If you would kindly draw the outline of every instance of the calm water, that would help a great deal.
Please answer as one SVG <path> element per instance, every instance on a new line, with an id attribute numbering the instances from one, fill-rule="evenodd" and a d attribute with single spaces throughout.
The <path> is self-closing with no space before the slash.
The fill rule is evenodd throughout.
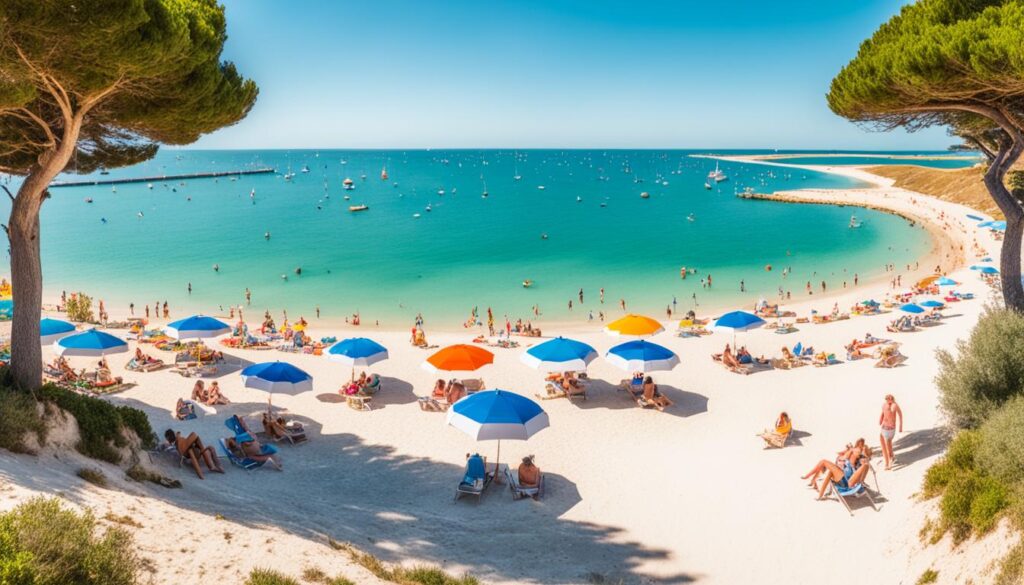
<path id="1" fill-rule="evenodd" d="M 779 159 L 775 162 L 790 164 L 835 166 L 852 165 L 910 165 L 937 168 L 953 169 L 970 167 L 983 161 L 980 157 L 967 159 L 946 157 L 909 159 L 878 156 L 800 156 Z"/>
<path id="2" fill-rule="evenodd" d="M 716 163 L 681 151 L 164 151 L 155 159 L 137 167 L 112 171 L 109 178 L 214 171 L 273 166 L 278 174 L 225 178 L 124 185 L 54 188 L 42 211 L 42 245 L 47 292 L 82 290 L 105 299 L 113 308 L 168 299 L 172 308 L 211 311 L 242 302 L 245 287 L 252 289 L 254 309 L 271 308 L 311 316 L 317 304 L 328 318 L 360 312 L 364 319 L 402 327 L 419 311 L 436 324 L 459 324 L 474 306 L 493 307 L 496 314 L 527 317 L 536 304 L 547 319 L 584 319 L 589 310 L 599 311 L 598 288 L 606 288 L 606 310 L 626 298 L 630 308 L 661 315 L 675 295 L 681 309 L 691 307 L 694 292 L 703 305 L 751 302 L 761 295 L 774 296 L 779 286 L 801 293 L 807 280 L 839 287 L 856 272 L 863 279 L 882 274 L 885 262 L 905 264 L 926 253 L 931 243 L 925 231 L 891 215 L 858 209 L 863 228 L 848 229 L 851 208 L 742 201 L 733 192 L 749 185 L 762 192 L 785 189 L 856 187 L 856 182 L 830 175 L 729 162 L 719 163 L 731 179 L 707 191 L 703 182 Z M 684 281 L 679 276 L 680 266 L 696 267 L 700 272 Z M 699 277 L 711 273 L 715 288 L 702 290 Z M 368 212 L 349 213 L 351 204 L 369 204 Z M 346 176 L 357 184 L 352 192 L 341 188 Z M 586 296 L 582 311 L 576 295 L 581 286 Z M 297 174 L 289 182 L 281 176 L 290 169 Z M 793 267 L 791 277 L 781 278 L 785 266 Z M 524 290 L 522 280 L 533 279 L 534 287 Z M 571 314 L 566 306 L 571 297 L 577 305 Z M 386 165 L 390 180 L 379 178 Z"/>

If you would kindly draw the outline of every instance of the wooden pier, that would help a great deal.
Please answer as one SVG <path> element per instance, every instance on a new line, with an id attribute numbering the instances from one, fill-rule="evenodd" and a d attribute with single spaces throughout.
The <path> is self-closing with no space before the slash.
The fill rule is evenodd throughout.
<path id="1" fill-rule="evenodd" d="M 103 179 L 80 181 L 65 181 L 51 183 L 50 188 L 62 187 L 93 186 L 127 184 L 136 183 L 158 183 L 190 179 L 200 179 L 249 175 L 271 174 L 277 171 L 273 168 L 266 167 L 257 169 L 199 173 L 130 178 Z"/>

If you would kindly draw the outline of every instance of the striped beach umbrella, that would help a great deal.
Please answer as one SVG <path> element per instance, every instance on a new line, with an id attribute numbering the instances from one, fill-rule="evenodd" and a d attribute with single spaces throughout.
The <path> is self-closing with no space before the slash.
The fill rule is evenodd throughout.
<path id="1" fill-rule="evenodd" d="M 430 356 L 422 363 L 422 367 L 428 371 L 435 373 L 439 371 L 474 371 L 486 365 L 493 363 L 494 355 L 490 351 L 474 345 L 464 344 L 456 344 L 442 349 Z"/>
<path id="2" fill-rule="evenodd" d="M 575 340 L 559 337 L 547 341 L 531 348 L 520 357 L 521 361 L 531 368 L 547 372 L 580 372 L 585 371 L 590 362 L 597 357 L 597 352 L 592 346 Z"/>
<path id="3" fill-rule="evenodd" d="M 41 345 L 49 345 L 62 338 L 74 333 L 76 329 L 74 325 L 68 322 L 56 319 L 48 318 L 44 318 L 40 320 L 40 337 Z"/>
<path id="4" fill-rule="evenodd" d="M 713 325 L 713 329 L 719 330 L 732 331 L 733 335 L 733 345 L 735 345 L 735 335 L 737 332 L 746 331 L 763 326 L 766 322 L 756 315 L 743 311 L 734 311 L 720 316 Z"/>
<path id="5" fill-rule="evenodd" d="M 77 334 L 64 337 L 54 342 L 54 351 L 59 355 L 67 357 L 99 357 L 128 351 L 128 346 L 125 341 L 108 333 L 92 329 Z"/>
<path id="6" fill-rule="evenodd" d="M 167 324 L 164 330 L 169 337 L 179 340 L 186 339 L 202 339 L 215 337 L 229 333 L 231 329 L 229 325 L 212 317 L 196 315 Z"/>
<path id="7" fill-rule="evenodd" d="M 670 350 L 660 345 L 643 340 L 635 340 L 618 345 L 608 350 L 605 357 L 609 363 L 625 371 L 643 372 L 668 371 L 674 368 L 679 362 L 678 356 Z"/>
<path id="8" fill-rule="evenodd" d="M 654 335 L 664 330 L 661 324 L 656 320 L 646 316 L 633 314 L 629 314 L 608 324 L 604 329 L 606 333 L 617 336 L 642 337 Z"/>

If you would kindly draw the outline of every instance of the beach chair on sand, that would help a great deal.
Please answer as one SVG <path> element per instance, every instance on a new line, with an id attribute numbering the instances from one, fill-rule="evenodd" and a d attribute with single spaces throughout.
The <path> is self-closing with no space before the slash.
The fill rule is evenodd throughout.
<path id="1" fill-rule="evenodd" d="M 235 440 L 239 443 L 244 443 L 256 440 L 242 425 L 241 419 L 238 415 L 234 415 L 225 420 L 225 426 L 235 434 Z M 278 449 L 272 445 L 261 444 L 261 455 L 273 455 L 278 453 Z"/>
<path id="2" fill-rule="evenodd" d="M 513 496 L 513 500 L 518 500 L 526 497 L 530 497 L 538 500 L 543 498 L 544 492 L 544 475 L 541 474 L 538 487 L 532 488 L 525 488 L 521 486 L 518 481 L 518 474 L 509 467 L 504 467 L 504 474 Z"/>
<path id="3" fill-rule="evenodd" d="M 858 483 L 852 486 L 843 486 L 831 481 L 830 488 L 830 493 L 835 494 L 839 502 L 841 503 L 851 516 L 853 516 L 853 511 L 846 498 L 857 498 L 866 497 L 874 511 L 878 510 L 873 500 L 864 483 Z"/>
<path id="4" fill-rule="evenodd" d="M 381 384 L 380 377 L 376 374 L 372 374 L 370 383 L 360 389 L 354 394 L 346 395 L 346 402 L 350 408 L 363 411 L 368 411 L 372 409 L 372 401 L 373 397 L 381 388 Z"/>
<path id="5" fill-rule="evenodd" d="M 458 501 L 463 495 L 469 495 L 476 496 L 478 503 L 484 491 L 490 484 L 495 474 L 486 472 L 486 458 L 476 454 L 467 456 L 466 471 L 456 490 L 454 501 Z"/>
<path id="6" fill-rule="evenodd" d="M 643 408 L 654 407 L 654 405 L 648 402 L 643 395 L 643 388 L 642 384 L 634 384 L 632 379 L 622 379 L 617 389 L 626 391 L 636 403 L 639 407 Z"/>
<path id="7" fill-rule="evenodd" d="M 461 380 L 462 383 L 467 393 L 467 394 L 477 392 L 485 389 L 485 384 L 482 378 L 476 379 L 465 379 Z"/>
<path id="8" fill-rule="evenodd" d="M 267 462 L 255 460 L 247 457 L 240 457 L 231 451 L 227 446 L 225 438 L 220 438 L 219 443 L 222 450 L 226 457 L 231 463 L 248 471 L 262 467 Z"/>

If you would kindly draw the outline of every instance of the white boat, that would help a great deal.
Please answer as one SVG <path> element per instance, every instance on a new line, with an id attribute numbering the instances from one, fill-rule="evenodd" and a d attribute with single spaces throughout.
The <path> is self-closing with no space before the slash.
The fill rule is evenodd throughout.
<path id="1" fill-rule="evenodd" d="M 712 188 L 711 183 L 706 181 L 704 184 L 704 188 L 708 190 L 711 190 Z"/>
<path id="2" fill-rule="evenodd" d="M 148 189 L 153 189 L 153 185 L 152 183 L 148 183 L 147 186 Z"/>
<path id="3" fill-rule="evenodd" d="M 346 190 L 354 190 L 355 188 L 354 182 L 350 178 L 346 178 L 343 182 L 343 188 Z"/>
<path id="4" fill-rule="evenodd" d="M 304 165 L 301 170 L 302 173 L 309 173 L 310 171 L 308 165 Z"/>
<path id="5" fill-rule="evenodd" d="M 419 213 L 414 213 L 413 216 L 413 218 L 417 219 L 421 217 L 421 214 Z"/>
<path id="6" fill-rule="evenodd" d="M 687 220 L 692 222 L 696 221 L 696 218 L 694 214 L 692 213 L 691 213 L 687 216 Z"/>
<path id="7" fill-rule="evenodd" d="M 430 204 L 428 204 L 425 209 L 426 212 L 430 212 L 432 209 Z"/>
<path id="8" fill-rule="evenodd" d="M 581 196 L 577 196 L 576 200 L 578 203 L 583 201 L 582 197 Z"/>
<path id="9" fill-rule="evenodd" d="M 536 188 L 538 188 L 538 190 L 545 190 L 545 186 L 544 185 L 540 185 Z"/>
<path id="10" fill-rule="evenodd" d="M 708 180 L 716 183 L 721 182 L 728 180 L 728 178 L 719 168 L 717 160 L 715 170 L 708 174 Z"/>
<path id="11" fill-rule="evenodd" d="M 853 229 L 861 227 L 864 224 L 855 217 L 857 216 L 851 215 L 851 216 L 849 224 L 849 228 Z"/>
<path id="12" fill-rule="evenodd" d="M 352 212 L 356 212 L 368 210 L 369 208 L 368 206 L 364 204 L 359 204 L 361 205 L 357 205 L 349 206 L 349 211 Z"/>
<path id="13" fill-rule="evenodd" d="M 93 203 L 93 198 L 91 197 L 87 197 L 84 199 L 85 203 Z"/>
<path id="14" fill-rule="evenodd" d="M 443 196 L 445 195 L 445 191 L 443 189 L 439 189 L 437 193 L 439 196 Z"/>
<path id="15" fill-rule="evenodd" d="M 639 196 L 643 199 L 648 199 L 650 196 L 648 192 L 642 192 Z"/>
<path id="16" fill-rule="evenodd" d="M 386 166 L 382 167 L 381 176 L 381 180 L 383 181 L 387 181 L 388 179 L 388 175 L 387 171 Z"/>

